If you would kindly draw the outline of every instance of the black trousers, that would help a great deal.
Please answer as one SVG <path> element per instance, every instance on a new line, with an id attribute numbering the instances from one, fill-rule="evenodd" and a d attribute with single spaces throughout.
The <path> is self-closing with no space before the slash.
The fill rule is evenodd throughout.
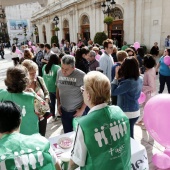
<path id="1" fill-rule="evenodd" d="M 165 83 L 166 83 L 168 91 L 169 94 L 170 92 L 170 76 L 164 76 L 159 73 L 159 77 L 160 85 L 159 92 L 157 93 L 162 93 L 164 91 Z"/>
<path id="2" fill-rule="evenodd" d="M 47 119 L 45 117 L 44 119 L 40 121 L 39 119 L 39 133 L 43 136 L 45 137 L 46 130 L 47 124 Z"/>

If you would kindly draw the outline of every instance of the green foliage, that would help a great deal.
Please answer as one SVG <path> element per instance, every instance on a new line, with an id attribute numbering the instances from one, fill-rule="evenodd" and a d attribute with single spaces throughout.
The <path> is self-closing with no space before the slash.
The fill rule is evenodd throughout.
<path id="1" fill-rule="evenodd" d="M 51 39 L 51 44 L 56 43 L 58 46 L 59 41 L 58 43 L 58 37 L 56 36 L 52 36 Z"/>
<path id="2" fill-rule="evenodd" d="M 102 45 L 103 41 L 107 39 L 107 35 L 103 32 L 97 32 L 94 38 L 94 43 L 99 43 L 97 44 Z"/>
<path id="3" fill-rule="evenodd" d="M 106 18 L 105 16 L 104 23 L 109 24 L 111 24 L 114 20 L 114 18 L 110 16 L 107 16 Z"/>
<path id="4" fill-rule="evenodd" d="M 38 31 L 34 31 L 34 34 L 37 35 L 38 35 Z"/>
<path id="5" fill-rule="evenodd" d="M 54 30 L 55 31 L 59 31 L 60 30 L 59 27 L 55 27 Z"/>

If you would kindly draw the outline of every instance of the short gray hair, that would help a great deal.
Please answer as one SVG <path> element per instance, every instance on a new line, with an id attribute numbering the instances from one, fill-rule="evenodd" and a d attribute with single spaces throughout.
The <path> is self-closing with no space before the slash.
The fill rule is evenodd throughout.
<path id="1" fill-rule="evenodd" d="M 94 56 L 96 56 L 96 52 L 92 50 L 90 52 L 90 56 L 96 57 Z"/>
<path id="2" fill-rule="evenodd" d="M 71 55 L 65 55 L 62 57 L 62 61 L 61 59 L 62 64 L 71 65 L 73 67 L 75 67 L 75 57 Z"/>

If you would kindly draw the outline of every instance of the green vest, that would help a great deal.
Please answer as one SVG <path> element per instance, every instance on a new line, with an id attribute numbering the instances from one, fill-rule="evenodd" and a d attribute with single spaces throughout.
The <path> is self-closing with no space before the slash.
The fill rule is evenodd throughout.
<path id="1" fill-rule="evenodd" d="M 48 74 L 46 74 L 45 69 L 46 65 L 44 65 L 42 70 L 43 74 L 43 78 L 47 87 L 48 91 L 51 92 L 56 92 L 56 84 L 57 72 L 60 67 L 58 65 L 54 65 L 54 63 L 51 68 L 51 69 Z"/>
<path id="2" fill-rule="evenodd" d="M 33 93 L 24 92 L 22 93 L 10 93 L 6 90 L 0 90 L 0 101 L 5 101 L 7 100 L 12 101 L 19 105 L 22 111 L 22 120 L 20 128 L 20 133 L 27 135 L 31 135 L 35 133 L 39 133 L 38 120 L 38 116 L 35 114 L 34 109 L 34 101 L 35 97 L 34 97 Z"/>
<path id="3" fill-rule="evenodd" d="M 50 146 L 49 141 L 43 137 L 37 134 L 29 136 L 20 134 L 21 133 L 13 133 L 9 135 L 4 135 L 0 141 L 0 169 L 3 170 L 34 170 L 32 169 L 41 170 L 55 170 L 54 163 L 52 157 L 49 152 Z"/>
<path id="4" fill-rule="evenodd" d="M 82 170 L 131 170 L 130 163 L 131 156 L 130 139 L 130 132 L 129 121 L 121 109 L 117 106 L 107 106 L 103 108 L 92 112 L 82 118 L 77 120 L 82 130 L 84 137 L 85 142 L 87 149 L 87 154 L 85 166 L 80 168 Z"/>

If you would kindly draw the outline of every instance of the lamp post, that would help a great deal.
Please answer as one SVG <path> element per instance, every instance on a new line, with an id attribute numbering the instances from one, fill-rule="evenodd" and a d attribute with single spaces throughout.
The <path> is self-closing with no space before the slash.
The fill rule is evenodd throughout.
<path id="1" fill-rule="evenodd" d="M 57 16 L 55 16 L 53 20 L 54 25 L 55 23 L 55 27 L 56 29 L 59 22 L 59 17 Z M 58 30 L 57 32 L 57 38 L 58 36 Z"/>
<path id="2" fill-rule="evenodd" d="M 110 14 L 115 7 L 116 3 L 115 0 L 107 0 L 103 1 L 101 5 L 103 13 L 103 14 L 107 14 L 108 18 L 110 15 Z M 109 22 L 107 25 L 108 36 L 109 38 L 109 24 L 110 26 Z"/>

